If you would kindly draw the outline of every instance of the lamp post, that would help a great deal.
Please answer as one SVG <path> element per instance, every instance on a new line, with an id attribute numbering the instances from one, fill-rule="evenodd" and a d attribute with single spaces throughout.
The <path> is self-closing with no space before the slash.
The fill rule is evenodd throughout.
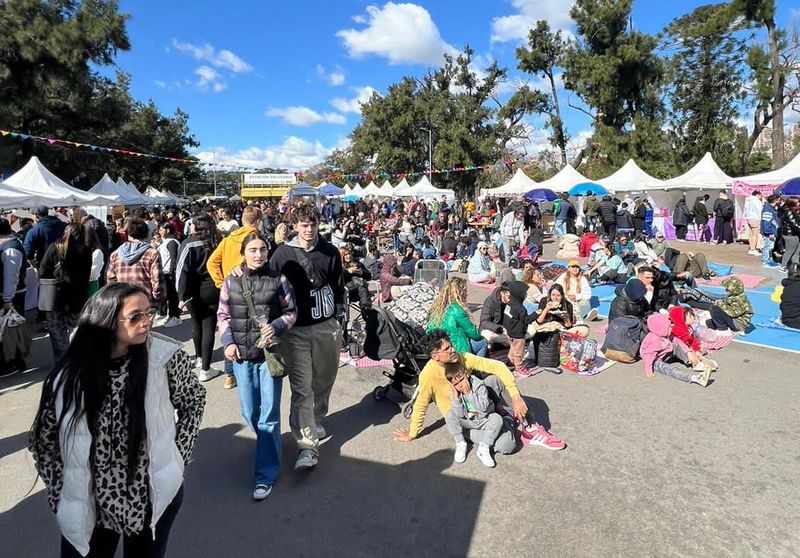
<path id="1" fill-rule="evenodd" d="M 428 135 L 429 145 L 429 163 L 428 167 L 429 181 L 432 185 L 432 131 L 430 128 L 422 127 L 421 126 L 420 130 L 427 131 Z"/>

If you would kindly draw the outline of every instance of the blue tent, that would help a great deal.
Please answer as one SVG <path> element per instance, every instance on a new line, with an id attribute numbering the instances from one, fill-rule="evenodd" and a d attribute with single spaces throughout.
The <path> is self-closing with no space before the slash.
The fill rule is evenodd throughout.
<path id="1" fill-rule="evenodd" d="M 774 193 L 785 196 L 793 196 L 800 195 L 800 177 L 793 178 L 788 180 L 775 189 Z"/>
<path id="2" fill-rule="evenodd" d="M 569 189 L 568 193 L 572 196 L 579 196 L 592 194 L 597 195 L 603 195 L 608 194 L 608 190 L 600 184 L 592 182 L 583 182 L 576 185 Z"/>
<path id="3" fill-rule="evenodd" d="M 312 187 L 306 182 L 303 182 L 291 189 L 288 194 L 290 198 L 293 197 L 317 197 L 319 194 L 318 190 Z"/>
<path id="4" fill-rule="evenodd" d="M 532 201 L 541 202 L 552 201 L 556 199 L 557 195 L 554 191 L 544 188 L 536 188 L 529 191 L 524 194 L 524 198 Z"/>
<path id="5" fill-rule="evenodd" d="M 326 183 L 318 189 L 319 194 L 326 196 L 339 196 L 344 194 L 344 189 L 329 183 Z"/>

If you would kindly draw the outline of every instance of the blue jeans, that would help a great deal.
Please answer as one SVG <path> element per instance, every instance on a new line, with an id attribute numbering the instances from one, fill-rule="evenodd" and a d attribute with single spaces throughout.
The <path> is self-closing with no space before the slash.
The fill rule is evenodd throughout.
<path id="1" fill-rule="evenodd" d="M 487 353 L 488 345 L 488 340 L 482 338 L 478 340 L 470 340 L 472 352 L 474 355 L 482 357 L 486 357 Z"/>
<path id="2" fill-rule="evenodd" d="M 266 362 L 241 361 L 233 363 L 233 371 L 237 381 L 242 415 L 248 427 L 256 433 L 255 484 L 272 484 L 280 470 L 281 454 L 280 401 L 281 396 L 282 378 L 271 378 Z"/>
<path id="3" fill-rule="evenodd" d="M 762 235 L 763 240 L 764 244 L 762 251 L 762 264 L 766 265 L 773 261 L 772 252 L 775 243 L 774 236 L 771 240 L 769 236 Z"/>
<path id="4" fill-rule="evenodd" d="M 554 233 L 557 237 L 561 237 L 566 235 L 566 221 L 563 221 L 556 219 L 554 229 Z"/>

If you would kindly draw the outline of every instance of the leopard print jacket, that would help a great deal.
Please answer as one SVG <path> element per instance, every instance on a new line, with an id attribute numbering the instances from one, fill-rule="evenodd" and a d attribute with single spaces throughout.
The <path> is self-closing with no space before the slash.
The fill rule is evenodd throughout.
<path id="1" fill-rule="evenodd" d="M 127 462 L 128 446 L 128 411 L 124 403 L 129 360 L 123 358 L 111 363 L 109 396 L 104 400 L 98 422 L 94 458 L 94 491 L 98 525 L 124 535 L 132 535 L 144 531 L 149 510 L 149 480 L 147 470 L 148 464 L 145 439 L 141 444 L 134 476 L 129 482 Z M 189 459 L 199 429 L 205 402 L 205 388 L 200 385 L 193 371 L 193 359 L 180 349 L 166 365 L 170 399 L 177 413 L 175 443 L 185 463 Z M 54 399 L 45 403 L 41 444 L 42 450 L 40 454 L 33 453 L 37 469 L 47 489 L 48 500 L 52 510 L 56 511 L 63 483 L 63 466 L 59 448 L 57 419 Z"/>

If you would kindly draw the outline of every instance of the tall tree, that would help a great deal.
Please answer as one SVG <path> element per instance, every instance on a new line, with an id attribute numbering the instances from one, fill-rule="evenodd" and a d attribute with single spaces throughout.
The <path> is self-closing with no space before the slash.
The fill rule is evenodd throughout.
<path id="1" fill-rule="evenodd" d="M 350 135 L 351 145 L 347 153 L 338 152 L 326 162 L 334 167 L 360 168 L 359 172 L 382 173 L 406 172 L 428 167 L 428 130 L 431 130 L 434 168 L 481 166 L 496 162 L 509 141 L 523 137 L 526 133 L 521 120 L 547 99 L 523 86 L 503 105 L 496 100 L 494 93 L 507 75 L 507 70 L 493 62 L 480 77 L 471 67 L 473 51 L 467 46 L 457 57 L 445 56 L 443 65 L 419 79 L 408 77 L 389 87 L 385 96 L 374 95 L 362 108 L 362 119 Z M 473 195 L 479 178 L 476 172 L 439 173 L 434 179 L 437 185 L 452 188 L 460 195 Z"/>
<path id="2" fill-rule="evenodd" d="M 645 170 L 654 174 L 665 174 L 668 170 L 665 135 L 662 130 L 663 112 L 662 92 L 665 70 L 663 61 L 653 52 L 658 43 L 655 37 L 629 28 L 632 0 L 577 0 L 569 13 L 577 25 L 577 40 L 569 46 L 564 57 L 564 78 L 566 87 L 576 92 L 591 111 L 586 111 L 594 120 L 593 150 L 599 150 L 612 166 L 620 166 L 629 158 L 634 157 Z"/>
<path id="3" fill-rule="evenodd" d="M 723 169 L 732 174 L 744 174 L 747 158 L 744 151 L 736 149 L 737 139 L 736 121 L 744 95 L 741 85 L 743 80 L 744 64 L 748 48 L 746 38 L 740 36 L 739 28 L 708 23 L 718 21 L 717 15 L 724 5 L 706 5 L 672 21 L 665 31 L 664 47 L 667 52 L 675 52 L 669 61 L 671 115 L 669 121 L 674 143 L 674 157 L 677 168 L 687 167 L 700 159 L 706 152 L 710 152 Z"/>
<path id="4" fill-rule="evenodd" d="M 560 150 L 562 167 L 567 164 L 566 148 L 569 138 L 562 119 L 558 95 L 555 70 L 566 47 L 566 42 L 563 38 L 560 30 L 553 33 L 547 20 L 541 20 L 529 31 L 527 47 L 523 46 L 516 48 L 516 54 L 519 69 L 530 74 L 544 76 L 549 82 L 551 93 L 551 100 L 546 106 L 551 134 L 549 139 L 552 145 Z"/>

